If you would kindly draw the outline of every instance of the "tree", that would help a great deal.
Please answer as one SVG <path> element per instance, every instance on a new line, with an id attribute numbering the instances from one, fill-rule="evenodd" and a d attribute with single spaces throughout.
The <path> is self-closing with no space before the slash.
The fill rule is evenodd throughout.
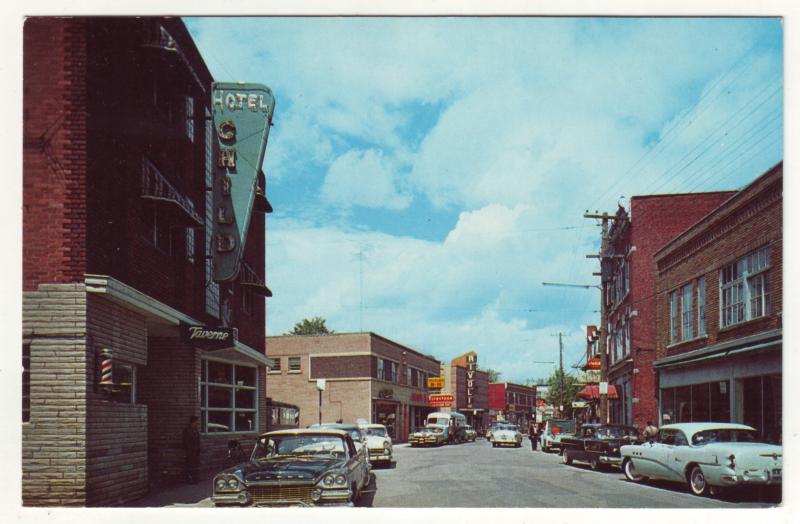
<path id="1" fill-rule="evenodd" d="M 293 328 L 287 335 L 320 335 L 333 334 L 334 330 L 329 330 L 325 324 L 327 321 L 323 318 L 318 316 L 311 319 L 304 318 L 301 322 L 296 323 Z"/>
<path id="2" fill-rule="evenodd" d="M 493 369 L 489 368 L 481 369 L 480 367 L 479 370 L 484 372 L 488 374 L 488 379 L 490 383 L 494 383 L 499 382 L 502 373 Z"/>
<path id="3" fill-rule="evenodd" d="M 548 389 L 545 398 L 546 402 L 554 406 L 564 406 L 566 408 L 571 406 L 571 402 L 575 399 L 577 394 L 580 390 L 580 386 L 576 377 L 568 373 L 564 373 L 561 369 L 556 368 L 553 373 L 547 380 Z"/>

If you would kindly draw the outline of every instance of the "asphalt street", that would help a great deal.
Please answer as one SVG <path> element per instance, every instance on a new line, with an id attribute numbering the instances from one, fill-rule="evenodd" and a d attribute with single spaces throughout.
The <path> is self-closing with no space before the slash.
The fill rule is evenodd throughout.
<path id="1" fill-rule="evenodd" d="M 562 464 L 560 456 L 531 450 L 527 438 L 522 448 L 494 448 L 486 441 L 434 448 L 412 448 L 407 445 L 395 445 L 396 465 L 392 468 L 374 470 L 374 492 L 364 495 L 359 505 L 378 507 L 482 507 L 635 508 L 720 508 L 769 507 L 779 502 L 773 494 L 758 494 L 756 489 L 745 493 L 727 493 L 720 499 L 693 496 L 687 486 L 671 483 L 653 483 L 637 484 L 627 481 L 620 470 L 593 471 L 586 465 L 575 463 L 569 466 Z"/>

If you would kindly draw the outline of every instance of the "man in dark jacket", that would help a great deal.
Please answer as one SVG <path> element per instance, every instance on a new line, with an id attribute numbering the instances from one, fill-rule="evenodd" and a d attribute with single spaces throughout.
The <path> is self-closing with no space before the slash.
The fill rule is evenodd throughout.
<path id="1" fill-rule="evenodd" d="M 200 448 L 199 420 L 197 416 L 191 416 L 189 423 L 183 431 L 183 445 L 185 453 L 186 482 L 193 484 L 197 482 L 197 469 L 199 464 Z"/>
<path id="2" fill-rule="evenodd" d="M 535 451 L 537 449 L 538 437 L 537 425 L 533 420 L 529 425 L 528 433 L 531 444 L 532 451 Z"/>

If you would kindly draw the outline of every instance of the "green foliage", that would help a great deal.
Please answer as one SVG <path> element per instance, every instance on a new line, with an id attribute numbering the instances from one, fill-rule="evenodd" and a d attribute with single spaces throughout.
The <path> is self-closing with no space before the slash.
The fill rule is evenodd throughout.
<path id="1" fill-rule="evenodd" d="M 545 398 L 546 402 L 554 406 L 562 405 L 566 407 L 571 406 L 571 402 L 575 399 L 577 394 L 580 390 L 580 386 L 576 377 L 568 373 L 563 373 L 563 387 L 561 384 L 562 371 L 556 367 L 553 373 L 546 381 L 548 388 Z"/>
<path id="2" fill-rule="evenodd" d="M 490 383 L 494 383 L 499 382 L 501 377 L 502 373 L 493 369 L 489 368 L 479 368 L 479 370 L 484 372 L 488 374 L 488 379 Z"/>
<path id="3" fill-rule="evenodd" d="M 332 334 L 335 332 L 327 328 L 325 319 L 317 316 L 311 319 L 304 318 L 301 322 L 296 323 L 293 328 L 288 334 L 291 335 L 319 335 Z"/>

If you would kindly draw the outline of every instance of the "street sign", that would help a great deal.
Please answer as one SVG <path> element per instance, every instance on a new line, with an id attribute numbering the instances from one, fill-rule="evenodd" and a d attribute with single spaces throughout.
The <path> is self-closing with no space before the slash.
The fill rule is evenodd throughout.
<path id="1" fill-rule="evenodd" d="M 430 394 L 429 397 L 429 406 L 434 407 L 451 407 L 454 401 L 454 396 L 450 394 Z"/>
<path id="2" fill-rule="evenodd" d="M 212 83 L 212 100 L 215 152 L 213 189 L 214 215 L 213 267 L 215 282 L 233 282 L 238 275 L 258 186 L 258 176 L 264 156 L 275 104 L 271 90 L 264 85 L 252 83 Z"/>
<path id="3" fill-rule="evenodd" d="M 444 386 L 444 377 L 429 377 L 427 380 L 427 385 L 428 389 L 442 389 Z"/>

